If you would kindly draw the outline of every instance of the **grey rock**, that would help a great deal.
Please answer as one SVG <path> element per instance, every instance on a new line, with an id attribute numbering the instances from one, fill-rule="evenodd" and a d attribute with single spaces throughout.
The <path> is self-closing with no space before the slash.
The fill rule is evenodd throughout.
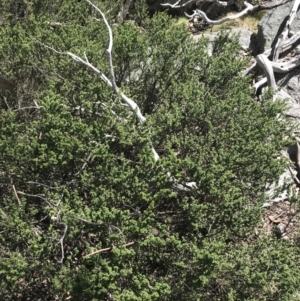
<path id="1" fill-rule="evenodd" d="M 240 34 L 239 41 L 240 45 L 244 47 L 248 48 L 254 52 L 258 51 L 257 50 L 257 46 L 256 43 L 253 38 L 252 40 L 253 34 L 253 32 L 247 29 L 243 28 L 233 28 L 231 31 L 232 34 Z"/>
<path id="2" fill-rule="evenodd" d="M 300 67 L 297 67 L 288 73 L 280 74 L 279 73 L 275 74 L 275 78 L 277 82 L 278 86 L 284 87 L 284 88 L 289 95 L 298 103 L 300 103 Z"/>
<path id="3" fill-rule="evenodd" d="M 299 122 L 300 120 L 300 105 L 298 104 L 291 104 L 293 105 L 288 105 L 290 106 L 288 110 L 285 113 L 286 116 L 289 117 L 298 119 Z"/>
<path id="4" fill-rule="evenodd" d="M 300 103 L 294 99 L 291 95 L 291 94 L 295 94 L 298 92 L 292 93 L 287 93 L 285 90 L 287 89 L 280 89 L 276 94 L 276 98 L 285 101 L 287 108 L 284 112 L 285 116 L 291 121 L 291 126 L 293 129 L 294 133 L 299 132 L 300 118 Z M 288 152 L 291 160 L 293 160 L 291 157 L 293 150 L 289 148 Z"/>
<path id="5" fill-rule="evenodd" d="M 266 196 L 268 197 L 269 201 L 270 202 L 265 202 L 262 207 L 269 207 L 273 205 L 275 203 L 283 201 L 289 198 L 290 197 L 290 193 L 288 188 L 294 183 L 294 179 L 289 169 L 286 169 L 283 174 L 279 177 L 278 181 L 271 184 L 266 185 Z"/>
<path id="6" fill-rule="evenodd" d="M 230 30 L 226 30 L 232 35 L 235 34 L 239 34 L 239 41 L 240 45 L 244 48 L 248 48 L 254 52 L 256 52 L 256 45 L 253 40 L 252 38 L 253 32 L 248 30 L 244 28 L 234 28 Z M 218 36 L 219 32 L 213 32 L 209 33 L 208 32 L 198 35 L 194 35 L 193 38 L 196 42 L 197 41 L 203 36 L 209 39 L 209 43 L 208 50 L 210 54 L 212 52 L 213 42 L 216 38 Z"/>
<path id="7" fill-rule="evenodd" d="M 285 26 L 287 18 L 289 15 L 294 1 L 291 1 L 285 4 L 269 10 L 264 16 L 259 23 L 258 28 L 257 41 L 260 54 L 267 50 L 276 45 L 277 39 L 282 32 Z M 298 12 L 293 22 L 290 29 L 290 35 L 294 32 L 298 32 L 300 29 L 300 15 Z"/>
<path id="8" fill-rule="evenodd" d="M 281 234 L 283 234 L 285 232 L 286 226 L 285 224 L 281 223 L 280 222 L 277 226 L 277 227 Z"/>

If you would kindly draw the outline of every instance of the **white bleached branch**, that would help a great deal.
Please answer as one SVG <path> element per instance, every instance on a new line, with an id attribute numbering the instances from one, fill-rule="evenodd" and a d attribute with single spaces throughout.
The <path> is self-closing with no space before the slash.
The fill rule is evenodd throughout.
<path id="1" fill-rule="evenodd" d="M 279 48 L 279 50 L 278 48 L 279 54 L 288 50 L 294 46 L 294 44 L 298 42 L 300 38 L 300 31 L 299 31 L 290 38 L 287 40 L 283 41 L 283 42 Z M 250 67 L 243 71 L 244 75 L 246 75 L 253 71 L 257 66 L 257 61 L 250 66 Z M 267 49 L 263 54 L 267 57 L 269 57 L 271 55 L 272 51 L 272 49 Z"/>
<path id="2" fill-rule="evenodd" d="M 139 121 L 142 123 L 146 121 L 146 119 L 141 112 L 141 111 L 137 104 L 132 99 L 127 96 L 122 92 L 120 90 L 118 87 L 115 89 L 113 84 L 109 78 L 102 72 L 97 68 L 86 60 L 84 60 L 78 56 L 70 52 L 66 52 L 66 54 L 70 56 L 75 62 L 85 65 L 91 69 L 100 76 L 100 77 L 108 86 L 112 88 L 115 93 L 119 95 L 122 99 L 136 115 Z M 111 71 L 112 75 L 113 71 Z"/>
<path id="3" fill-rule="evenodd" d="M 152 142 L 150 142 L 150 147 L 153 154 L 154 159 L 155 161 L 159 160 L 159 156 L 154 147 Z"/>
<path id="4" fill-rule="evenodd" d="M 66 53 L 73 58 L 73 60 L 90 68 L 99 75 L 101 79 L 109 85 L 113 90 L 116 93 L 121 97 L 124 102 L 136 115 L 140 123 L 145 123 L 146 119 L 142 114 L 140 109 L 136 103 L 130 98 L 122 92 L 120 91 L 115 82 L 112 60 L 112 51 L 113 39 L 112 32 L 110 26 L 107 21 L 105 16 L 98 7 L 96 7 L 90 0 L 86 0 L 89 4 L 93 6 L 101 15 L 109 31 L 109 46 L 107 50 L 109 62 L 110 69 L 111 81 L 98 69 L 94 66 L 86 59 L 84 60 L 78 56 L 70 52 Z M 177 189 L 182 190 L 188 190 L 196 187 L 196 182 L 185 182 L 181 184 L 178 184 L 176 179 L 170 176 L 170 181 L 172 181 Z M 159 156 L 150 140 L 150 147 L 155 161 L 159 160 Z"/>
<path id="5" fill-rule="evenodd" d="M 273 59 L 273 61 L 277 61 L 280 52 L 279 50 L 281 46 L 286 39 L 287 38 L 290 27 L 296 15 L 298 8 L 300 4 L 300 0 L 295 0 L 293 6 L 289 15 L 287 19 L 285 27 L 283 31 L 278 38 L 277 42 L 274 48 Z"/>
<path id="6" fill-rule="evenodd" d="M 201 17 L 207 24 L 214 25 L 219 25 L 225 22 L 229 21 L 234 20 L 241 17 L 245 15 L 257 7 L 255 7 L 249 3 L 245 1 L 244 4 L 247 7 L 242 11 L 232 16 L 228 16 L 218 20 L 213 20 L 209 19 L 205 13 L 205 12 L 202 11 L 198 9 L 196 9 L 192 15 L 185 14 L 191 19 L 192 19 L 195 17 Z"/>
<path id="7" fill-rule="evenodd" d="M 233 0 L 226 1 L 212 0 L 203 0 L 200 2 L 210 2 L 216 4 L 217 6 L 226 7 L 233 5 L 235 1 Z"/>
<path id="8" fill-rule="evenodd" d="M 267 83 L 267 77 L 262 78 L 260 81 L 259 81 L 253 85 L 254 91 L 255 96 L 256 94 L 258 89 L 262 86 Z"/>
<path id="9" fill-rule="evenodd" d="M 59 241 L 59 242 L 61 246 L 61 258 L 58 262 L 62 264 L 65 256 L 64 255 L 64 244 L 63 246 L 64 239 L 66 235 L 68 228 L 67 224 L 66 224 L 62 222 L 59 223 L 59 224 L 64 226 L 64 231 L 62 236 L 60 240 Z"/>
<path id="10" fill-rule="evenodd" d="M 44 107 L 42 106 L 37 106 L 39 107 L 33 106 L 29 106 L 27 107 L 23 107 L 16 109 L 12 110 L 15 111 L 17 111 L 29 109 L 39 109 Z"/>
<path id="11" fill-rule="evenodd" d="M 264 70 L 265 73 L 267 77 L 267 80 L 268 86 L 273 88 L 274 91 L 275 89 L 276 91 L 277 87 L 272 66 L 272 65 L 270 61 L 264 54 L 261 54 L 256 57 L 256 60 L 259 66 L 261 66 Z"/>
<path id="12" fill-rule="evenodd" d="M 294 57 L 290 60 L 285 62 L 271 62 L 272 67 L 274 71 L 274 72 L 279 73 L 285 73 L 290 71 L 300 65 L 300 55 Z"/>
<path id="13" fill-rule="evenodd" d="M 163 6 L 174 8 L 181 8 L 191 3 L 196 2 L 196 0 L 191 0 L 181 4 L 181 1 L 183 0 L 180 0 L 175 3 L 176 4 L 164 3 L 160 5 Z M 214 3 L 218 6 L 225 7 L 230 6 L 234 4 L 234 0 L 225 1 L 213 0 L 203 0 L 198 2 L 207 2 Z"/>
<path id="14" fill-rule="evenodd" d="M 110 73 L 112 86 L 114 90 L 114 92 L 118 93 L 118 89 L 119 90 L 116 84 L 115 79 L 114 71 L 112 61 L 112 55 L 113 39 L 112 30 L 105 16 L 101 10 L 89 0 L 86 0 L 89 4 L 99 12 L 108 30 L 109 36 L 109 45 L 107 51 L 108 58 L 110 69 Z M 86 57 L 86 61 L 88 61 L 87 59 Z"/>
<path id="15" fill-rule="evenodd" d="M 268 60 L 268 65 L 272 67 L 273 71 L 276 73 L 285 73 L 290 71 L 300 65 L 300 55 L 299 55 L 286 62 L 273 62 Z M 260 80 L 261 81 L 256 82 L 253 86 L 256 95 L 258 89 L 266 83 L 267 83 L 267 77 L 265 77 Z"/>
<path id="16" fill-rule="evenodd" d="M 172 8 L 180 8 L 185 6 L 190 3 L 197 1 L 195 0 L 190 0 L 184 3 L 180 4 L 182 0 L 178 0 L 175 4 L 165 3 L 160 5 L 163 6 L 168 6 Z"/>

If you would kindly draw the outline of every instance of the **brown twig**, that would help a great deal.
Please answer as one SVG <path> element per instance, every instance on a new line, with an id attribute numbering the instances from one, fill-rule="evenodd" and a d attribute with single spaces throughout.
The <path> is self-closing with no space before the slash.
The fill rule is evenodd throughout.
<path id="1" fill-rule="evenodd" d="M 19 206 L 21 206 L 21 202 L 19 198 L 16 190 L 14 185 L 12 185 L 16 199 L 17 199 Z"/>
<path id="2" fill-rule="evenodd" d="M 84 256 L 84 258 L 97 254 L 102 253 L 108 251 L 109 251 L 114 247 L 108 247 L 110 248 L 106 248 L 98 250 Z M 135 242 L 130 242 L 124 245 L 123 246 L 123 247 L 127 247 L 133 245 L 134 243 Z"/>

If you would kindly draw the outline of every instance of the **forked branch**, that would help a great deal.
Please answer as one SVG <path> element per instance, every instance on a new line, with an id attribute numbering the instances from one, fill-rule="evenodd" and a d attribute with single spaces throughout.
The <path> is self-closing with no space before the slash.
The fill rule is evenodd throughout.
<path id="1" fill-rule="evenodd" d="M 63 234 L 59 241 L 61 248 L 61 259 L 57 262 L 62 263 L 63 263 L 64 257 L 65 259 L 64 252 L 64 239 L 66 235 L 68 228 L 67 224 L 66 224 L 62 222 L 58 223 L 64 226 Z"/>
<path id="2" fill-rule="evenodd" d="M 115 93 L 119 95 L 122 99 L 136 115 L 139 121 L 142 123 L 146 121 L 146 119 L 142 114 L 140 109 L 135 101 L 128 97 L 122 92 L 120 90 L 117 86 L 113 84 L 111 80 L 101 71 L 93 65 L 86 59 L 83 59 L 76 55 L 71 52 L 66 52 L 66 54 L 70 56 L 75 62 L 85 65 L 91 69 L 100 76 L 100 77 L 108 86 L 112 88 Z M 109 74 L 114 74 L 112 69 Z"/>
<path id="3" fill-rule="evenodd" d="M 207 24 L 214 25 L 218 25 L 228 21 L 234 20 L 239 18 L 247 14 L 251 11 L 253 11 L 255 7 L 249 3 L 245 1 L 244 4 L 247 7 L 242 11 L 232 16 L 228 16 L 218 20 L 212 20 L 207 17 L 206 13 L 198 9 L 196 9 L 192 15 L 189 15 L 185 14 L 191 19 L 192 19 L 196 17 L 201 17 Z"/>
<path id="4" fill-rule="evenodd" d="M 167 6 L 173 8 L 180 8 L 185 6 L 190 3 L 195 2 L 197 1 L 195 0 L 190 0 L 184 3 L 180 3 L 182 2 L 182 0 L 178 0 L 177 2 L 173 4 L 168 3 L 164 3 L 160 5 L 163 6 Z"/>
<path id="5" fill-rule="evenodd" d="M 114 92 L 118 93 L 118 89 L 119 90 L 116 84 L 115 79 L 114 71 L 112 61 L 112 55 L 113 41 L 113 37 L 111 28 L 108 23 L 107 18 L 106 20 L 105 16 L 101 10 L 89 0 L 86 0 L 89 4 L 99 12 L 108 30 L 109 36 L 109 45 L 107 51 L 108 58 L 110 69 L 110 74 L 112 86 Z"/>
<path id="6" fill-rule="evenodd" d="M 207 0 L 203 1 L 197 1 L 200 2 L 208 2 L 216 4 L 218 6 L 225 7 L 230 6 L 234 4 L 234 0 L 225 1 L 213 0 Z M 180 0 L 175 3 L 175 4 L 165 3 L 160 5 L 163 6 L 167 6 L 173 8 L 181 8 L 191 3 L 196 2 L 196 0 L 191 0 L 181 4 L 182 0 Z"/>
<path id="7" fill-rule="evenodd" d="M 261 54 L 256 57 L 256 60 L 259 66 L 261 66 L 264 70 L 265 73 L 267 77 L 267 82 L 269 87 L 272 87 L 274 91 L 278 88 L 277 87 L 275 79 L 273 70 L 272 65 L 270 61 L 264 54 Z"/>
<path id="8" fill-rule="evenodd" d="M 274 49 L 273 60 L 273 61 L 277 61 L 280 52 L 279 50 L 286 39 L 292 23 L 295 17 L 298 10 L 299 4 L 300 4 L 300 0 L 295 0 L 293 6 L 289 15 L 287 19 L 286 24 L 284 29 L 280 35 Z"/>
<path id="9" fill-rule="evenodd" d="M 109 248 L 105 248 L 95 251 L 84 256 L 84 258 L 86 258 L 93 255 L 109 251 L 111 251 L 113 247 L 107 247 Z M 133 245 L 134 243 L 135 242 L 131 242 L 127 243 L 121 247 L 128 247 Z"/>

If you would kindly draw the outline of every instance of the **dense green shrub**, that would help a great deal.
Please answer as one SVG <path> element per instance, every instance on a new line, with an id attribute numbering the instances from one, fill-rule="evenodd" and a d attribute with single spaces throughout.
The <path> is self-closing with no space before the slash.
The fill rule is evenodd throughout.
<path id="1" fill-rule="evenodd" d="M 74 300 L 292 300 L 299 285 L 299 253 L 297 248 L 272 236 L 255 237 L 254 228 L 260 225 L 265 184 L 276 180 L 284 167 L 277 157 L 286 140 L 286 124 L 276 118 L 283 108 L 283 104 L 266 99 L 259 103 L 252 101 L 249 80 L 240 74 L 247 62 L 239 57 L 237 38 L 222 34 L 215 44 L 212 57 L 207 54 L 205 40 L 194 43 L 183 26 L 175 26 L 168 16 L 160 14 L 144 21 L 145 33 L 131 22 L 113 28 L 114 40 L 113 57 L 117 83 L 127 95 L 135 99 L 148 120 L 140 125 L 135 116 L 97 75 L 85 67 L 74 63 L 67 55 L 55 53 L 49 46 L 61 52 L 70 51 L 83 56 L 84 50 L 91 63 L 108 75 L 109 71 L 105 50 L 108 40 L 106 27 L 92 18 L 99 17 L 84 1 L 53 3 L 50 11 L 48 2 L 34 1 L 28 18 L 14 24 L 7 23 L 1 28 L 0 61 L 1 69 L 18 87 L 14 93 L 1 91 L 0 148 L 1 217 L 0 222 L 0 295 L 2 300 L 64 300 L 68 297 Z M 168 176 L 168 172 L 180 183 L 196 181 L 197 189 L 177 189 Z M 161 158 L 155 163 L 149 145 L 151 140 Z M 86 256 L 100 249 L 108 249 L 90 256 Z M 61 22 L 57 27 L 48 22 Z"/>

